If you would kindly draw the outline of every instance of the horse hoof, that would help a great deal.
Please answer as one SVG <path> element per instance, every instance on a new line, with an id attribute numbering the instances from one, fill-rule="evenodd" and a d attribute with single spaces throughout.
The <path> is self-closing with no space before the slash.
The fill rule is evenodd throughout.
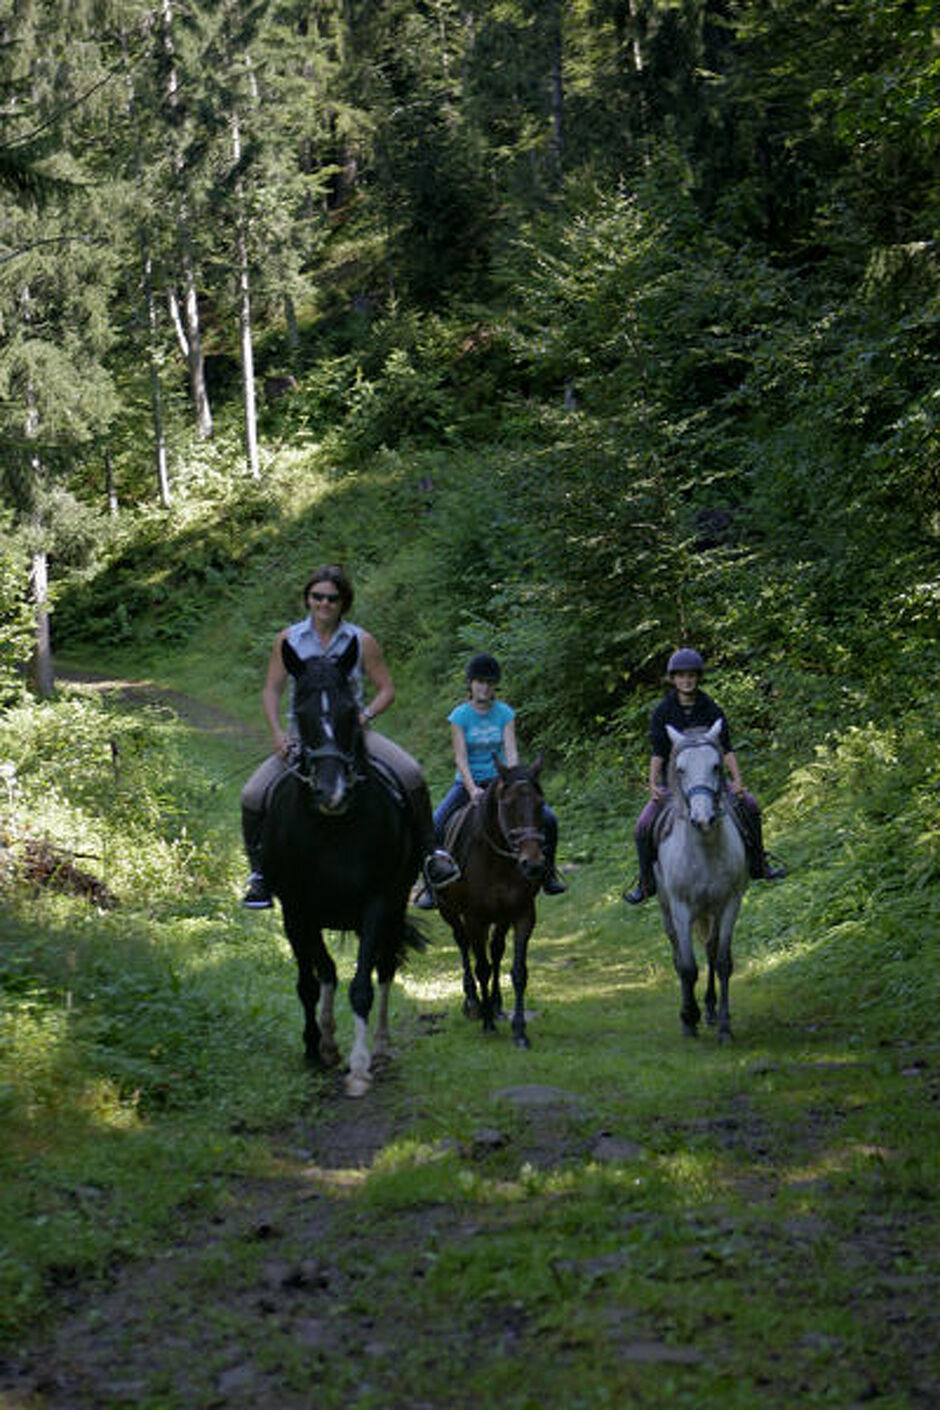
<path id="1" fill-rule="evenodd" d="M 478 1020 L 481 1015 L 479 1003 L 475 1000 L 465 999 L 463 1005 L 463 1015 L 470 1019 Z"/>
<path id="2" fill-rule="evenodd" d="M 531 1048 L 531 1041 L 525 1033 L 514 1035 L 514 1046 L 518 1049 L 527 1050 Z"/>
<path id="3" fill-rule="evenodd" d="M 688 1039 L 697 1039 L 698 1035 L 698 1030 L 697 1026 L 683 1023 L 682 1028 L 683 1036 Z"/>
<path id="4" fill-rule="evenodd" d="M 321 1045 L 318 1052 L 318 1057 L 319 1063 L 324 1069 L 329 1069 L 333 1068 L 339 1064 L 341 1060 L 341 1055 L 338 1048 L 334 1045 Z"/>
<path id="5" fill-rule="evenodd" d="M 719 1044 L 723 1045 L 731 1042 L 733 1038 L 733 1034 L 730 1028 L 720 1029 L 718 1033 L 718 1040 Z"/>
<path id="6" fill-rule="evenodd" d="M 346 1078 L 345 1083 L 345 1089 L 346 1095 L 352 1098 L 360 1098 L 367 1094 L 371 1087 L 371 1079 L 367 1076 L 354 1075 L 350 1073 Z"/>

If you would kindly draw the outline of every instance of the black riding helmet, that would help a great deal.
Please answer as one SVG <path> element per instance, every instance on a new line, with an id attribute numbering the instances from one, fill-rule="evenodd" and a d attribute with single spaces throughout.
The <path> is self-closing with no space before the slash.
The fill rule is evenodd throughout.
<path id="1" fill-rule="evenodd" d="M 466 678 L 468 682 L 475 679 L 490 682 L 497 684 L 501 677 L 501 669 L 495 658 L 487 653 L 480 653 L 473 656 L 468 663 L 466 670 Z"/>
<path id="2" fill-rule="evenodd" d="M 673 653 L 668 662 L 667 675 L 671 676 L 675 673 L 681 671 L 694 671 L 702 674 L 705 668 L 703 659 L 699 652 L 691 648 L 682 648 Z"/>

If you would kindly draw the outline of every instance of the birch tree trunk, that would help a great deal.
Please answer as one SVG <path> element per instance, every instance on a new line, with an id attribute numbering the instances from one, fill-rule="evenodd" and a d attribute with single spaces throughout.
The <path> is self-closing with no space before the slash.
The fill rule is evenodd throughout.
<path id="1" fill-rule="evenodd" d="M 142 231 L 142 250 L 144 273 L 144 291 L 147 310 L 147 323 L 149 335 L 148 354 L 151 398 L 151 410 L 154 438 L 154 454 L 158 491 L 162 507 L 169 508 L 171 497 L 163 409 L 162 389 L 157 358 L 157 312 L 152 273 L 152 262 L 149 251 L 145 243 L 146 237 Z"/>
<path id="2" fill-rule="evenodd" d="M 48 562 L 47 551 L 42 545 L 44 530 L 41 510 L 38 502 L 42 476 L 42 464 L 38 456 L 33 456 L 30 461 L 32 484 L 29 492 L 32 503 L 30 514 L 34 539 L 29 580 L 29 591 L 34 613 L 34 643 L 28 674 L 37 694 L 43 699 L 51 698 L 55 685 L 52 659 L 48 604 Z M 39 420 L 33 387 L 27 387 L 26 437 L 33 440 L 39 433 Z M 29 297 L 28 290 L 24 296 L 24 306 L 28 306 Z"/>
<path id="3" fill-rule="evenodd" d="M 35 634 L 33 655 L 30 667 L 30 675 L 39 698 L 48 699 L 54 694 L 55 680 L 52 659 L 48 604 L 48 559 L 45 549 L 38 549 L 33 552 L 30 576 L 30 593 L 35 612 Z"/>
<path id="4" fill-rule="evenodd" d="M 247 465 L 252 478 L 261 479 L 257 432 L 256 391 L 253 358 L 249 264 L 248 256 L 247 221 L 243 183 L 239 177 L 235 188 L 236 210 L 236 252 L 238 271 L 238 292 L 240 351 L 245 431 L 245 449 Z M 232 120 L 233 156 L 236 169 L 241 161 L 241 137 L 238 117 L 236 113 Z"/>
<path id="5" fill-rule="evenodd" d="M 553 174 L 557 180 L 562 175 L 564 140 L 564 80 L 563 57 L 563 22 L 562 5 L 558 4 L 553 18 L 551 39 L 552 57 L 550 81 L 551 131 L 550 147 Z"/>
<path id="6" fill-rule="evenodd" d="M 199 319 L 196 279 L 185 187 L 185 172 L 181 147 L 178 142 L 172 158 L 178 182 L 177 233 L 183 289 L 182 315 L 185 326 L 185 344 L 190 390 L 198 433 L 204 440 L 213 435 L 213 422 L 206 382 Z M 179 78 L 173 61 L 174 51 L 172 31 L 173 13 L 172 0 L 162 0 L 163 39 L 165 52 L 171 61 L 167 81 L 167 97 L 170 110 L 178 109 Z"/>

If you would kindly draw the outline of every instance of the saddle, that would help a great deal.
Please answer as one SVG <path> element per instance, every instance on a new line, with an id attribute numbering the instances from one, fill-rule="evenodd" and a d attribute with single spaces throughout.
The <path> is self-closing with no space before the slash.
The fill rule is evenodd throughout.
<path id="1" fill-rule="evenodd" d="M 407 811 L 410 806 L 408 797 L 400 779 L 391 767 L 370 754 L 368 761 L 376 778 L 399 808 Z"/>
<path id="2" fill-rule="evenodd" d="M 728 790 L 724 797 L 731 818 L 738 830 L 749 858 L 760 857 L 762 846 L 758 820 L 740 797 Z M 675 806 L 672 798 L 668 798 L 658 812 L 651 830 L 654 857 L 658 852 L 659 846 L 672 830 L 676 815 Z"/>

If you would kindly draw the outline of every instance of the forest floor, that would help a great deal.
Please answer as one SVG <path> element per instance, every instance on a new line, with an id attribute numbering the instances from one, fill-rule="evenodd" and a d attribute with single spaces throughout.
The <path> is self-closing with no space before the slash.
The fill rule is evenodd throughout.
<path id="1" fill-rule="evenodd" d="M 805 1326 L 788 1365 L 770 1348 L 761 1373 L 745 1379 L 763 1406 L 834 1404 L 844 1409 L 925 1410 L 940 1403 L 935 1191 L 902 1197 L 888 1180 L 885 1200 L 865 1205 L 849 1231 L 838 1226 L 831 1171 L 816 1167 L 804 1180 L 808 1204 L 781 1221 L 772 1202 L 794 1196 L 797 1145 L 803 1156 L 838 1147 L 855 1101 L 841 1087 L 795 1131 L 769 1124 L 748 1092 L 704 1094 L 698 1110 L 663 1117 L 664 1150 L 675 1136 L 725 1149 L 741 1168 L 735 1202 L 705 1201 L 676 1234 L 676 1215 L 624 1207 L 618 1216 L 623 1248 L 576 1259 L 543 1254 L 569 1302 L 595 1308 L 600 1349 L 546 1320 L 548 1343 L 521 1301 L 496 1289 L 483 1301 L 430 1306 L 422 1285 L 433 1265 L 481 1239 L 504 1236 L 512 1216 L 500 1205 L 426 1197 L 373 1206 L 357 1197 L 380 1154 L 414 1125 L 416 1106 L 394 1064 L 382 1067 L 364 1100 L 345 1098 L 340 1077 L 318 1078 L 317 1098 L 291 1127 L 266 1134 L 270 1159 L 263 1175 L 225 1177 L 225 1197 L 209 1214 L 182 1210 L 177 1232 L 154 1260 L 123 1260 L 93 1283 L 69 1279 L 66 1250 L 53 1330 L 24 1331 L 21 1347 L 0 1362 L 0 1405 L 5 1410 L 244 1410 L 268 1406 L 286 1410 L 435 1410 L 478 1403 L 481 1375 L 491 1378 L 494 1397 L 512 1410 L 568 1410 L 612 1404 L 697 1406 L 694 1380 L 725 1356 L 730 1364 L 724 1392 L 711 1381 L 707 1404 L 744 1408 L 750 1392 L 734 1378 L 746 1334 L 760 1342 L 762 1327 L 733 1326 L 719 1310 L 702 1336 L 685 1331 L 681 1314 L 658 1319 L 647 1309 L 608 1303 L 603 1288 L 637 1260 L 648 1260 L 651 1307 L 662 1298 L 657 1274 L 707 1294 L 710 1279 L 741 1278 L 744 1300 L 776 1278 L 795 1324 L 804 1276 L 809 1299 L 818 1284 L 821 1247 L 839 1272 L 818 1322 Z M 649 1157 L 625 1124 L 585 1129 L 577 1098 L 559 1086 L 530 1081 L 503 1092 L 519 1119 L 480 1127 L 460 1151 L 462 1162 L 483 1170 L 512 1147 L 515 1167 L 559 1173 L 578 1160 L 628 1170 Z M 225 713 L 145 685 L 98 679 L 98 689 L 120 689 L 130 700 L 164 701 L 200 729 L 255 734 Z M 431 1004 L 395 1034 L 399 1047 L 420 1046 L 433 1066 L 435 1039 L 463 1018 Z M 937 1075 L 930 1058 L 902 1056 L 910 1082 L 926 1083 L 936 1111 Z M 557 1399 L 536 1366 L 547 1345 L 559 1364 Z M 818 1062 L 820 1082 L 843 1083 L 841 1063 Z M 584 1390 L 575 1397 L 566 1372 L 585 1358 Z M 832 1331 L 835 1303 L 859 1329 Z M 896 1153 L 872 1148 L 871 1162 L 891 1166 Z M 757 1090 L 770 1069 L 754 1064 L 748 1076 Z M 856 1364 L 844 1381 L 830 1369 L 849 1358 Z M 603 1364 L 622 1368 L 605 1384 Z M 444 1136 L 442 1156 L 457 1143 Z"/>

